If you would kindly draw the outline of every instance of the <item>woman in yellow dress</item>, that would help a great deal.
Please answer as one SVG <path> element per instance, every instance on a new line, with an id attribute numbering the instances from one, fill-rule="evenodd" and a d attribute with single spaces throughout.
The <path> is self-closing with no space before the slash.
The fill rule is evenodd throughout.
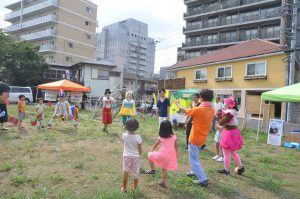
<path id="1" fill-rule="evenodd" d="M 127 119 L 128 119 L 135 116 L 136 114 L 135 102 L 133 98 L 133 93 L 131 91 L 127 91 L 129 92 L 126 92 L 125 99 L 123 101 L 121 109 L 119 115 L 121 115 L 122 116 L 123 126 L 125 126 Z"/>

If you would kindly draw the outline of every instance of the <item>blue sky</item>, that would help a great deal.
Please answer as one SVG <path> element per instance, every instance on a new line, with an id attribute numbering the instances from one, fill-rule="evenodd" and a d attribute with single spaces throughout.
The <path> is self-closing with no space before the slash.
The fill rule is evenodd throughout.
<path id="1" fill-rule="evenodd" d="M 93 0 L 94 3 L 98 4 L 98 17 L 100 28 L 106 25 L 129 18 L 133 18 L 148 24 L 149 36 L 161 42 L 157 44 L 155 71 L 158 72 L 160 66 L 168 66 L 176 63 L 177 53 L 177 47 L 180 46 L 184 39 L 182 32 L 182 28 L 184 25 L 183 14 L 186 9 L 182 0 Z M 4 6 L 17 0 L 0 0 L 0 27 L 4 27 L 9 24 L 3 21 L 4 15 L 10 11 L 4 8 Z"/>

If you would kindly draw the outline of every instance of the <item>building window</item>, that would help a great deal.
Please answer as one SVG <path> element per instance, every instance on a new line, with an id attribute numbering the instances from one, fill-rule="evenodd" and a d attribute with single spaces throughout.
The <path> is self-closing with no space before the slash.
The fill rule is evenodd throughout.
<path id="1" fill-rule="evenodd" d="M 93 9 L 89 7 L 86 7 L 86 12 L 88 13 L 92 13 L 93 11 Z"/>
<path id="2" fill-rule="evenodd" d="M 262 27 L 260 31 L 261 35 L 261 38 L 273 38 L 280 37 L 280 31 L 281 27 L 279 26 L 273 26 L 269 27 Z"/>
<path id="3" fill-rule="evenodd" d="M 217 78 L 232 78 L 232 66 L 227 66 L 223 67 L 218 67 L 217 70 Z"/>
<path id="4" fill-rule="evenodd" d="M 44 74 L 44 78 L 49 79 L 59 80 L 62 79 L 66 78 L 66 71 L 62 70 L 61 70 L 50 69 L 46 70 Z"/>
<path id="5" fill-rule="evenodd" d="M 266 62 L 257 62 L 253 63 L 247 63 L 246 70 L 247 70 L 246 73 L 247 76 L 266 76 Z"/>
<path id="6" fill-rule="evenodd" d="M 227 15 L 225 18 L 225 25 L 233 24 L 238 22 L 238 18 L 236 14 L 232 15 Z"/>
<path id="7" fill-rule="evenodd" d="M 86 38 L 90 40 L 91 39 L 91 35 L 87 34 L 86 33 Z"/>
<path id="8" fill-rule="evenodd" d="M 85 21 L 85 25 L 87 26 L 91 26 L 91 22 L 87 21 Z"/>
<path id="9" fill-rule="evenodd" d="M 94 68 L 90 71 L 92 72 L 91 77 L 92 75 L 92 79 L 105 80 L 109 80 L 109 71 L 98 69 Z"/>
<path id="10" fill-rule="evenodd" d="M 66 61 L 68 62 L 72 62 L 72 57 L 66 56 Z"/>
<path id="11" fill-rule="evenodd" d="M 199 70 L 195 70 L 195 80 L 207 80 L 207 69 L 197 69 Z"/>
<path id="12" fill-rule="evenodd" d="M 69 42 L 68 43 L 69 48 L 73 48 L 73 43 Z"/>
<path id="13" fill-rule="evenodd" d="M 240 40 L 244 41 L 247 40 L 253 39 L 258 37 L 258 29 L 250 29 L 248 30 L 242 30 L 240 33 Z"/>

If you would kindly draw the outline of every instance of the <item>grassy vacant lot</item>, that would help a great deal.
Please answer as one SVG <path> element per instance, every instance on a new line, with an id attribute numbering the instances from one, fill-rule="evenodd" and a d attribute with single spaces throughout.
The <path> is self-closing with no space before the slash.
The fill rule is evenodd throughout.
<path id="1" fill-rule="evenodd" d="M 208 188 L 202 188 L 192 184 L 192 179 L 186 177 L 184 172 L 189 171 L 187 151 L 183 149 L 185 137 L 183 130 L 176 130 L 180 146 L 179 170 L 168 174 L 169 189 L 160 188 L 157 183 L 160 179 L 160 172 L 154 176 L 147 176 L 141 173 L 140 182 L 140 189 L 134 192 L 129 191 L 125 194 L 120 193 L 122 178 L 122 143 L 120 136 L 123 131 L 121 125 L 120 118 L 117 118 L 113 125 L 109 128 L 110 134 L 101 133 L 102 123 L 98 121 L 89 119 L 89 111 L 80 112 L 79 130 L 74 130 L 71 123 L 65 124 L 58 121 L 52 130 L 39 130 L 29 125 L 29 119 L 25 119 L 26 129 L 20 132 L 15 128 L 10 128 L 9 132 L 0 132 L 0 198 L 32 198 L 37 199 L 42 198 L 81 199 L 97 198 L 101 199 L 134 198 L 187 198 L 299 198 L 300 192 L 299 188 L 300 174 L 300 151 L 266 145 L 266 136 L 262 135 L 259 142 L 255 143 L 255 132 L 243 132 L 245 143 L 244 149 L 240 151 L 246 170 L 244 177 L 233 174 L 231 178 L 217 174 L 216 170 L 222 168 L 222 164 L 212 161 L 211 158 L 214 154 L 213 143 L 213 134 L 210 134 L 207 144 L 208 150 L 203 151 L 200 156 L 204 167 L 208 175 L 210 184 Z M 141 171 L 148 169 L 147 158 L 147 153 L 151 148 L 157 136 L 158 128 L 156 120 L 152 118 L 147 121 L 140 120 L 140 128 L 138 132 L 143 137 L 143 159 Z M 11 105 L 10 113 L 16 115 L 15 105 Z M 46 122 L 52 113 L 50 109 L 47 114 Z M 33 107 L 28 107 L 28 112 L 33 112 Z"/>

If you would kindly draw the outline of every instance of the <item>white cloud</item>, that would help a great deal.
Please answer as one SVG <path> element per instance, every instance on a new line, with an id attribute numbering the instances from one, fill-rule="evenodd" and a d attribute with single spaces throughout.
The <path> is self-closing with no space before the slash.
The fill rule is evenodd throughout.
<path id="1" fill-rule="evenodd" d="M 161 39 L 161 42 L 157 44 L 157 49 L 163 49 L 157 51 L 156 56 L 155 68 L 157 73 L 159 71 L 159 67 L 164 66 L 168 66 L 176 63 L 177 53 L 177 46 L 180 46 L 184 38 L 182 34 L 182 27 L 184 26 L 183 13 L 185 10 L 183 0 L 94 0 L 92 1 L 98 5 L 98 17 L 100 28 L 107 25 L 129 18 L 133 18 L 148 24 L 149 36 L 157 39 Z M 0 0 L 0 27 L 6 26 L 8 24 L 3 21 L 4 14 L 10 12 L 4 6 L 11 3 L 11 0 Z M 164 38 L 161 38 L 162 34 Z"/>

